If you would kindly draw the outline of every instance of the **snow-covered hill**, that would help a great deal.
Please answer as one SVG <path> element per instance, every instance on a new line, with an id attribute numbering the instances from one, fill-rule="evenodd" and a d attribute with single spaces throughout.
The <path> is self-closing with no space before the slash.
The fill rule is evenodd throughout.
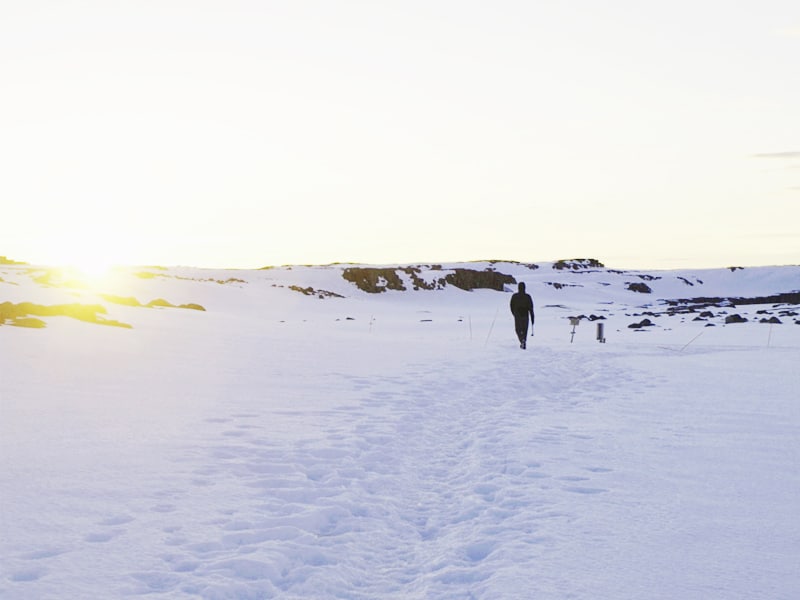
<path id="1" fill-rule="evenodd" d="M 541 322 L 578 317 L 613 320 L 617 328 L 643 321 L 637 317 L 648 316 L 655 327 L 670 327 L 691 317 L 712 325 L 727 324 L 738 314 L 741 320 L 787 324 L 800 323 L 800 266 L 646 272 L 612 269 L 593 259 L 577 259 L 552 263 L 528 264 L 501 261 L 439 265 L 375 266 L 356 265 L 292 266 L 243 271 L 153 267 L 118 269 L 102 277 L 89 278 L 75 271 L 16 265 L 0 266 L 0 301 L 5 302 L 6 323 L 40 327 L 59 311 L 19 305 L 24 302 L 42 306 L 71 305 L 72 316 L 80 316 L 75 304 L 88 305 L 98 309 L 84 319 L 125 326 L 136 322 L 138 317 L 124 307 L 170 309 L 176 307 L 228 311 L 255 318 L 292 319 L 295 307 L 314 314 L 344 315 L 352 307 L 380 311 L 384 306 L 447 307 L 458 312 L 484 311 L 504 302 L 502 293 L 515 291 L 517 282 L 524 281 L 533 296 Z M 297 297 L 327 301 L 334 306 L 322 309 Z"/>
<path id="2" fill-rule="evenodd" d="M 253 271 L 142 267 L 95 277 L 39 266 L 0 263 L 0 597 L 5 599 L 188 598 L 218 599 L 313 598 L 723 599 L 792 598 L 799 588 L 800 418 L 796 397 L 800 381 L 800 267 L 645 272 L 610 269 L 585 259 L 533 265 L 498 261 L 441 265 L 343 265 L 279 267 Z M 508 308 L 509 297 L 522 280 L 536 301 L 536 326 L 527 351 L 519 349 Z M 597 341 L 597 324 L 604 324 L 605 344 Z"/>

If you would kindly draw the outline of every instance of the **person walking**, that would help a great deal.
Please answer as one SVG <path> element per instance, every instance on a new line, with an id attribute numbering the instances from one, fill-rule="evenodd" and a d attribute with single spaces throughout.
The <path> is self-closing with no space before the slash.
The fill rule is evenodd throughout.
<path id="1" fill-rule="evenodd" d="M 519 282 L 518 287 L 518 291 L 512 295 L 510 302 L 510 308 L 514 317 L 516 334 L 520 342 L 520 349 L 526 349 L 526 343 L 528 327 L 528 315 L 530 315 L 531 328 L 533 336 L 534 316 L 534 307 L 532 297 L 526 293 L 526 287 L 524 282 Z"/>

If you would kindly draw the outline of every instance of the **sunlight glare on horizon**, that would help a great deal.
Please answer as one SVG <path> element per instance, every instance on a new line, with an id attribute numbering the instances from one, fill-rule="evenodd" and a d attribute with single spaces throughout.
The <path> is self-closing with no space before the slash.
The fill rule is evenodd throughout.
<path id="1" fill-rule="evenodd" d="M 116 267 L 129 265 L 130 248 L 122 231 L 112 231 L 98 232 L 94 226 L 74 223 L 69 228 L 70 234 L 54 233 L 48 238 L 47 243 L 41 245 L 38 263 L 50 266 L 67 269 L 76 272 L 89 281 L 98 281 L 108 277 Z"/>

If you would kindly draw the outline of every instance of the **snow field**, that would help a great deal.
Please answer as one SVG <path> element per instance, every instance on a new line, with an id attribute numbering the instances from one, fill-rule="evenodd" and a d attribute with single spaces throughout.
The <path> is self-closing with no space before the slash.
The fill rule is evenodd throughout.
<path id="1" fill-rule="evenodd" d="M 354 598 L 697 598 L 791 598 L 799 586 L 800 411 L 796 401 L 800 345 L 795 328 L 776 327 L 767 347 L 765 325 L 708 328 L 688 321 L 643 334 L 609 327 L 607 345 L 594 342 L 592 325 L 583 322 L 572 345 L 559 308 L 538 310 L 536 335 L 525 352 L 518 349 L 502 297 L 481 293 L 334 302 L 278 292 L 275 303 L 262 303 L 232 288 L 211 285 L 207 298 L 171 287 L 142 295 L 207 303 L 210 312 L 148 310 L 119 306 L 110 316 L 135 325 L 130 331 L 54 317 L 43 331 L 2 327 L 0 587 L 1 598 Z"/>

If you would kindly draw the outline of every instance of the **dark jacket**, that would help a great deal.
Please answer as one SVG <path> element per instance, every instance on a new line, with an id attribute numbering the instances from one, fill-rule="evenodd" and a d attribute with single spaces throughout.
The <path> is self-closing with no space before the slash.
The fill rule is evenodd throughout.
<path id="1" fill-rule="evenodd" d="M 527 320 L 528 314 L 530 314 L 531 324 L 534 324 L 534 308 L 533 301 L 530 295 L 525 292 L 525 283 L 519 283 L 519 291 L 513 294 L 510 301 L 510 308 L 516 319 Z"/>

